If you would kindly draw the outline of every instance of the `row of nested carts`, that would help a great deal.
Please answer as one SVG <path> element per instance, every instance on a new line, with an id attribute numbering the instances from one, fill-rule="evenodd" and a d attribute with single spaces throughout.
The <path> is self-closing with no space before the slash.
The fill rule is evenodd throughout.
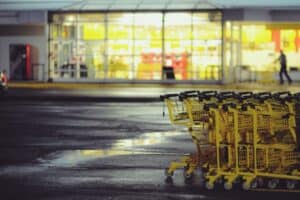
<path id="1" fill-rule="evenodd" d="M 168 179 L 172 178 L 174 171 L 180 168 L 184 168 L 184 175 L 187 180 L 192 178 L 195 170 L 200 169 L 205 181 L 205 187 L 208 189 L 214 189 L 217 183 L 221 183 L 226 190 L 231 190 L 236 183 L 240 183 L 243 189 L 247 190 L 262 187 L 266 187 L 272 189 L 283 185 L 288 189 L 295 189 L 300 177 L 300 93 L 292 94 L 289 92 L 280 92 L 276 93 L 264 92 L 260 93 L 244 92 L 191 91 L 188 91 L 176 94 L 169 94 L 161 96 L 168 109 L 169 118 L 172 124 L 186 127 L 196 147 L 196 152 L 183 157 L 177 161 L 172 161 L 166 171 L 166 175 Z"/>

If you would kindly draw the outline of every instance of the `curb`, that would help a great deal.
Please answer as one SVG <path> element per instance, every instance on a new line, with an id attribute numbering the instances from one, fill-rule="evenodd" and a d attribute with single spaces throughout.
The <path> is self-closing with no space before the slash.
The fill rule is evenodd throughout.
<path id="1" fill-rule="evenodd" d="M 31 96 L 27 95 L 21 96 L 8 95 L 1 98 L 0 99 L 0 100 L 5 101 L 43 101 L 64 102 L 97 102 L 102 103 L 106 102 L 119 103 L 138 103 L 157 102 L 161 102 L 160 98 L 158 97 L 97 97 L 77 96 Z"/>

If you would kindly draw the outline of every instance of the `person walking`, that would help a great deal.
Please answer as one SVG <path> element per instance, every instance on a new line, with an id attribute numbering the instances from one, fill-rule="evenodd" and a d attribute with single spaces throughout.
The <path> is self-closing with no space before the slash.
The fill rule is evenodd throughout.
<path id="1" fill-rule="evenodd" d="M 287 61 L 286 56 L 283 51 L 284 50 L 280 50 L 280 55 L 278 59 L 276 60 L 280 61 L 280 70 L 279 74 L 280 80 L 280 84 L 283 84 L 284 83 L 283 76 L 284 75 L 287 79 L 289 84 L 293 83 L 292 82 L 292 79 L 290 77 L 287 72 Z"/>

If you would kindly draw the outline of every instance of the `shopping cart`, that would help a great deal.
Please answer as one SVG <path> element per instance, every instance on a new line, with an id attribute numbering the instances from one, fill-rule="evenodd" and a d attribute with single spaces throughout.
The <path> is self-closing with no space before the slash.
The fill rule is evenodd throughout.
<path id="1" fill-rule="evenodd" d="M 170 121 L 173 125 L 177 125 L 187 127 L 191 126 L 190 125 L 190 120 L 188 116 L 188 114 L 181 98 L 179 94 L 167 94 L 165 95 L 161 95 L 160 98 L 164 103 L 163 108 L 166 104 L 168 110 L 168 114 Z M 169 180 L 173 175 L 175 170 L 179 168 L 184 168 L 190 165 L 190 163 L 193 163 L 193 157 L 195 156 L 189 155 L 185 156 L 184 156 L 178 161 L 174 161 L 170 163 L 169 167 L 165 170 L 165 174 Z M 165 114 L 164 108 L 163 110 L 163 115 Z"/>
<path id="2" fill-rule="evenodd" d="M 232 188 L 233 183 L 237 177 L 236 176 L 237 162 L 236 139 L 237 135 L 235 129 L 236 129 L 235 122 L 236 117 L 234 112 L 231 112 L 231 108 L 235 109 L 239 103 L 241 99 L 239 99 L 236 93 L 232 92 L 222 92 L 224 93 L 219 93 L 217 97 L 218 101 L 215 103 L 206 104 L 205 109 L 210 112 L 209 116 L 211 117 L 210 122 L 210 129 L 209 133 L 211 140 L 210 139 L 211 146 L 215 146 L 215 158 L 214 162 L 209 163 L 208 173 L 206 173 L 204 177 L 206 181 L 204 186 L 208 189 L 213 189 L 216 182 L 220 182 L 222 180 L 226 180 L 224 183 L 224 188 L 228 190 Z"/>
<path id="3" fill-rule="evenodd" d="M 268 92 L 259 93 L 245 92 L 238 93 L 230 92 L 222 92 L 218 93 L 213 91 L 202 92 L 196 91 L 188 91 L 180 94 L 172 95 L 168 95 L 163 98 L 167 104 L 171 123 L 187 127 L 187 129 L 197 149 L 196 153 L 190 155 L 182 158 L 180 162 L 172 162 L 166 172 L 167 176 L 172 175 L 175 170 L 180 167 L 185 168 L 185 178 L 192 177 L 193 172 L 197 169 L 205 170 L 204 176 L 206 189 L 213 189 L 216 183 L 223 183 L 225 189 L 230 190 L 236 182 L 241 182 L 244 189 L 253 189 L 264 183 L 271 189 L 276 188 L 280 182 L 285 182 L 286 188 L 293 189 L 300 179 L 300 171 L 299 134 L 300 127 L 297 126 L 300 118 L 300 93 L 294 94 L 287 92 L 272 93 Z"/>
<path id="4" fill-rule="evenodd" d="M 196 91 L 188 91 L 180 94 L 185 106 L 189 116 L 190 122 L 189 133 L 196 147 L 196 152 L 192 160 L 193 162 L 188 165 L 185 169 L 185 178 L 188 179 L 192 177 L 192 175 L 197 168 L 199 168 L 205 171 L 209 162 L 214 154 L 215 149 L 209 144 L 208 126 L 209 114 L 204 108 L 205 103 L 217 102 L 217 91 L 202 91 L 204 92 Z"/>
<path id="5" fill-rule="evenodd" d="M 166 94 L 168 95 L 164 95 L 160 96 L 160 99 L 165 102 L 165 103 L 167 106 L 169 118 L 172 124 L 175 125 L 179 125 L 188 127 L 190 123 L 189 124 L 189 119 L 188 114 L 184 105 L 181 99 L 179 94 Z"/>
<path id="6" fill-rule="evenodd" d="M 182 157 L 179 161 L 175 161 L 171 162 L 169 166 L 166 170 L 166 175 L 169 179 L 174 173 L 174 171 L 180 168 L 184 168 L 184 176 L 186 180 L 190 180 L 193 176 L 194 171 L 198 168 L 204 166 L 204 163 L 211 159 L 213 148 L 208 147 L 207 136 L 208 138 L 208 125 L 207 127 L 208 119 L 208 113 L 203 108 L 204 103 L 213 101 L 217 101 L 216 100 L 217 91 L 206 91 L 202 92 L 198 91 L 186 91 L 179 94 L 170 94 L 161 96 L 168 108 L 169 116 L 171 123 L 175 125 L 179 125 L 187 127 L 189 133 L 193 141 L 196 146 L 196 153 L 190 154 L 187 156 Z"/>

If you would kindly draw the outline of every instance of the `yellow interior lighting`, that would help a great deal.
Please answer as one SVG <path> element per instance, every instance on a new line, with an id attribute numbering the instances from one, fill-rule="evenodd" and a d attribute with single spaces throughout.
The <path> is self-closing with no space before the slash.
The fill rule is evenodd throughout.
<path id="1" fill-rule="evenodd" d="M 272 41 L 272 34 L 270 30 L 266 29 L 267 28 L 263 25 L 245 25 L 241 28 L 243 28 L 242 35 L 242 42 L 245 43 L 253 43 L 258 44 L 270 42 Z"/>
<path id="2" fill-rule="evenodd" d="M 296 31 L 297 30 L 281 30 L 281 38 L 282 46 L 285 51 L 295 51 L 296 47 L 295 47 Z"/>
<path id="3" fill-rule="evenodd" d="M 104 25 L 95 23 L 87 23 L 83 24 L 83 39 L 85 40 L 89 40 L 104 39 Z"/>

